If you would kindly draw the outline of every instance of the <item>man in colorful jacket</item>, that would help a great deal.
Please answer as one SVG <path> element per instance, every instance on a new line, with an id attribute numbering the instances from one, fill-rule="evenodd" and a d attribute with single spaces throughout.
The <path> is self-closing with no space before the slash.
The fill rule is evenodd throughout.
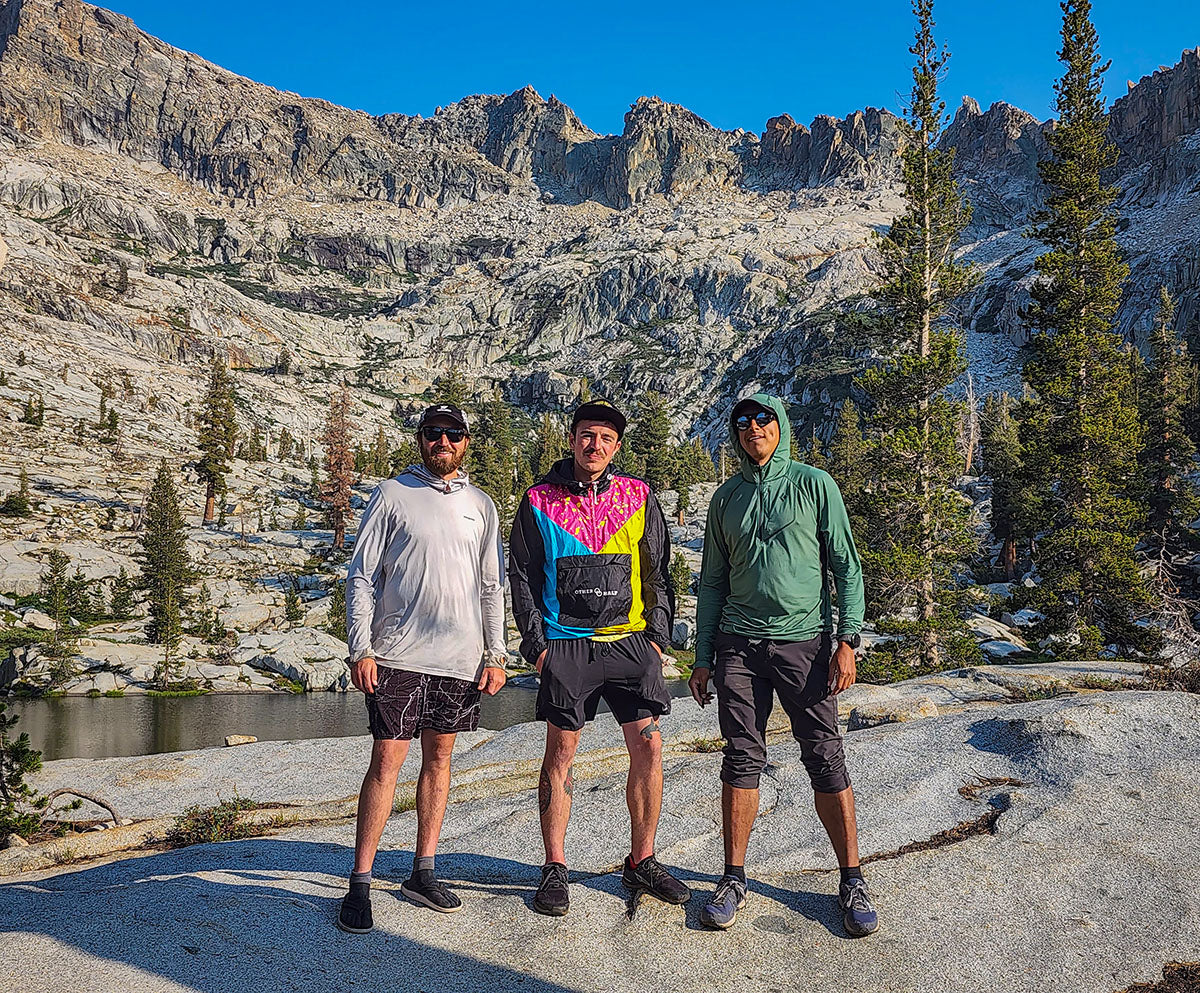
<path id="1" fill-rule="evenodd" d="M 864 609 L 863 575 L 840 491 L 828 472 L 790 460 L 790 429 L 785 409 L 779 399 L 758 392 L 735 405 L 730 416 L 730 435 L 741 464 L 740 472 L 717 488 L 708 511 L 698 599 L 696 661 L 689 687 L 701 706 L 711 701 L 709 674 L 713 669 L 721 732 L 726 741 L 721 773 L 725 869 L 713 896 L 701 912 L 701 921 L 711 927 L 729 928 L 746 900 L 745 853 L 759 805 L 759 778 L 766 761 L 765 733 L 776 692 L 788 716 L 814 791 L 817 813 L 831 840 L 841 868 L 839 903 L 847 932 L 856 937 L 875 931 L 878 920 L 859 866 L 854 798 L 845 764 L 835 694 L 853 684 Z M 836 635 L 827 573 L 836 583 L 839 610 Z"/>
<path id="2" fill-rule="evenodd" d="M 546 721 L 547 741 L 539 782 L 539 803 L 546 860 L 532 906 L 540 913 L 559 917 L 570 908 L 564 843 L 573 793 L 571 766 L 585 722 L 593 720 L 602 697 L 622 727 L 630 759 L 626 794 L 631 817 L 631 851 L 624 864 L 623 884 L 634 893 L 646 892 L 675 905 L 686 902 L 691 892 L 656 861 L 653 851 L 662 798 L 661 736 L 657 719 L 670 710 L 670 698 L 662 673 L 661 657 L 673 625 L 674 599 L 668 576 L 670 547 L 665 520 L 647 482 L 611 470 L 626 427 L 626 417 L 608 404 L 584 403 L 573 413 L 569 457 L 561 460 L 522 499 L 511 534 L 510 578 L 514 615 L 522 637 L 521 653 L 541 674 L 536 719 Z"/>

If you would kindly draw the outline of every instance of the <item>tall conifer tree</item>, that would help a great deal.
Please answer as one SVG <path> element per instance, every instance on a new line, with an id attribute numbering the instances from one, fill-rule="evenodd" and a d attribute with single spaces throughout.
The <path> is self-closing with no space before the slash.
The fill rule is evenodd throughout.
<path id="1" fill-rule="evenodd" d="M 322 497 L 327 506 L 329 519 L 333 530 L 333 553 L 340 552 L 344 546 L 346 521 L 350 511 L 351 488 L 354 482 L 353 432 L 350 422 L 350 402 L 348 388 L 344 382 L 339 393 L 331 394 L 329 412 L 324 436 L 326 479 Z"/>
<path id="2" fill-rule="evenodd" d="M 214 351 L 207 388 L 196 420 L 200 455 L 197 461 L 197 472 L 205 486 L 204 524 L 213 522 L 217 494 L 225 490 L 225 476 L 229 468 L 228 461 L 233 453 L 237 435 L 233 386 L 224 353 Z"/>
<path id="3" fill-rule="evenodd" d="M 1188 526 L 1200 512 L 1196 489 L 1186 477 L 1194 468 L 1195 447 L 1186 430 L 1185 418 L 1195 379 L 1195 369 L 1187 353 L 1187 346 L 1178 339 L 1175 329 L 1175 304 L 1165 286 L 1160 291 L 1160 306 L 1149 342 L 1150 361 L 1141 398 L 1142 415 L 1146 430 L 1146 448 L 1142 451 L 1148 508 L 1147 539 L 1155 584 L 1169 592 L 1174 588 L 1169 569 L 1170 550 L 1192 546 L 1196 537 Z"/>
<path id="4" fill-rule="evenodd" d="M 911 100 L 902 126 L 905 140 L 902 162 L 905 209 L 880 242 L 888 278 L 878 294 L 885 361 L 861 375 L 857 385 L 867 395 L 874 468 L 863 554 L 870 607 L 903 637 L 897 646 L 902 656 L 924 669 L 941 669 L 969 648 L 962 634 L 955 571 L 975 549 L 967 508 L 951 484 L 964 470 L 958 442 L 959 408 L 945 393 L 966 368 L 960 330 L 944 318 L 947 306 L 969 286 L 974 274 L 954 261 L 954 248 L 971 215 L 953 177 L 954 149 L 940 147 L 947 116 L 937 90 L 950 54 L 933 39 L 933 0 L 913 0 L 917 28 L 910 52 L 915 56 Z"/>
<path id="5" fill-rule="evenodd" d="M 167 461 L 163 458 L 151 489 L 144 518 L 144 529 L 140 539 L 141 546 L 140 561 L 143 585 L 147 591 L 149 614 L 146 633 L 150 642 L 164 645 L 164 659 L 160 676 L 165 689 L 169 683 L 174 667 L 174 654 L 182 634 L 181 612 L 183 589 L 190 577 L 190 568 L 186 546 L 186 531 L 172 474 Z"/>
<path id="6" fill-rule="evenodd" d="M 1104 182 L 1104 173 L 1115 165 L 1118 151 L 1108 138 L 1102 86 L 1108 63 L 1101 63 L 1089 0 L 1064 0 L 1060 59 L 1067 68 L 1056 86 L 1059 121 L 1046 135 L 1052 157 L 1039 164 L 1046 206 L 1036 217 L 1033 235 L 1050 248 L 1034 263 L 1038 274 L 1027 316 L 1035 332 L 1023 375 L 1031 396 L 1022 409 L 1020 431 L 1027 485 L 1036 493 L 1041 517 L 1037 564 L 1043 578 L 1041 601 L 1051 629 L 1067 637 L 1081 655 L 1108 641 L 1127 644 L 1133 632 L 1130 621 L 1150 600 L 1133 552 L 1143 515 L 1135 499 L 1143 432 L 1134 398 L 1132 374 L 1113 324 L 1128 271 L 1115 240 L 1117 188 Z"/>

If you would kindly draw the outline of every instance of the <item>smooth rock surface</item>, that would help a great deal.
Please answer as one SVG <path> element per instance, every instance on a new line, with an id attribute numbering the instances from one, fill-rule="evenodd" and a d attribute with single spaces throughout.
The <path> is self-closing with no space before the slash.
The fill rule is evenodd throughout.
<path id="1" fill-rule="evenodd" d="M 130 990 L 392 989 L 582 991 L 607 990 L 844 990 L 853 993 L 976 993 L 984 989 L 1034 993 L 1096 993 L 1158 978 L 1165 962 L 1200 959 L 1200 868 L 1178 854 L 1200 846 L 1200 699 L 1185 694 L 1118 692 L 1041 700 L 853 732 L 847 739 L 848 762 L 855 780 L 864 863 L 881 915 L 881 931 L 859 942 L 844 938 L 834 904 L 836 874 L 795 742 L 774 740 L 749 861 L 750 901 L 734 931 L 718 935 L 699 928 L 696 915 L 720 868 L 718 754 L 669 754 L 657 854 L 694 886 L 691 904 L 675 908 L 644 898 L 630 916 L 614 867 L 628 847 L 623 763 L 595 767 L 579 781 L 567 853 L 574 870 L 571 913 L 563 919 L 541 919 L 527 907 L 540 861 L 534 788 L 501 789 L 450 805 L 437 865 L 465 902 L 461 914 L 437 918 L 399 898 L 398 885 L 410 869 L 415 813 L 392 816 L 375 869 L 375 933 L 348 937 L 333 927 L 350 862 L 351 823 L 319 824 L 263 839 L 196 847 L 90 867 L 70 867 L 13 878 L 0 885 L 0 986 L 36 993 L 120 987 Z M 525 726 L 472 743 L 457 758 L 468 778 L 475 753 L 506 762 L 536 752 L 541 729 Z M 984 816 L 995 816 L 995 830 L 929 850 L 897 851 Z M 332 758 L 315 742 L 293 746 L 293 766 L 308 748 L 310 772 Z M 596 745 L 614 741 L 612 721 L 594 726 Z M 263 746 L 209 752 L 216 761 Z"/>

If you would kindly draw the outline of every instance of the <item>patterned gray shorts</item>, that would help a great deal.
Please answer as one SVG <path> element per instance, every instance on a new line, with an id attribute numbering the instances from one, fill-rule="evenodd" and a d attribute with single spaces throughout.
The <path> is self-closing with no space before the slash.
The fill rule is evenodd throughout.
<path id="1" fill-rule="evenodd" d="M 474 681 L 418 673 L 380 665 L 378 669 L 378 679 L 375 693 L 365 694 L 370 731 L 376 740 L 410 740 L 425 730 L 441 733 L 453 733 L 477 730 L 480 717 L 480 692 Z"/>

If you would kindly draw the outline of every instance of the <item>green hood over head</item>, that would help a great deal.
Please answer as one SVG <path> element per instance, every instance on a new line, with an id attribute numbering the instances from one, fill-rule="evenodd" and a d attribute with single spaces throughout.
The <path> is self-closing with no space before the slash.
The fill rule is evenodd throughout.
<path id="1" fill-rule="evenodd" d="M 742 475 L 747 479 L 753 481 L 757 474 L 764 474 L 766 478 L 773 478 L 785 472 L 791 459 L 791 430 L 787 412 L 782 400 L 768 394 L 759 392 L 740 399 L 734 405 L 734 409 L 743 402 L 751 401 L 776 413 L 780 434 L 779 444 L 766 465 L 761 468 L 754 463 L 741 445 L 731 409 L 728 426 L 731 443 L 740 461 Z"/>

